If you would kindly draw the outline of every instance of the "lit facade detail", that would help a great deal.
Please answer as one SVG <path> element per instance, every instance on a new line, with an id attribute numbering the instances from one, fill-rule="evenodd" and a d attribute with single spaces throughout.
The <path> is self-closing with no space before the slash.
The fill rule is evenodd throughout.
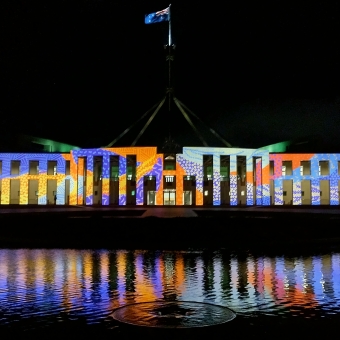
<path id="1" fill-rule="evenodd" d="M 14 204 L 25 205 L 29 204 L 86 205 L 165 205 L 169 204 L 184 205 L 212 205 L 216 206 L 261 205 L 299 205 L 303 204 L 318 205 L 339 205 L 339 185 L 340 181 L 339 170 L 340 154 L 299 154 L 271 153 L 264 149 L 219 148 L 209 147 L 183 147 L 183 153 L 176 155 L 176 164 L 172 169 L 164 168 L 164 154 L 157 154 L 157 147 L 120 147 L 115 148 L 81 149 L 73 150 L 69 153 L 0 153 L 0 201 L 1 205 Z M 203 161 L 204 157 L 208 162 Z"/>

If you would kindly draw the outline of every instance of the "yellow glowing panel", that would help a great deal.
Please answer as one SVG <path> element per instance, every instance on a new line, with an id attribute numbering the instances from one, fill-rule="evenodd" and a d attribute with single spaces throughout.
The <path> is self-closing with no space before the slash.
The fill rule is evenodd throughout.
<path id="1" fill-rule="evenodd" d="M 10 200 L 10 179 L 8 178 L 4 178 L 6 179 L 2 179 L 2 187 L 1 200 L 1 204 L 9 204 Z"/>
<path id="2" fill-rule="evenodd" d="M 126 176 L 125 174 L 119 177 L 119 196 L 127 194 L 126 193 Z"/>
<path id="3" fill-rule="evenodd" d="M 89 170 L 87 170 L 86 173 L 86 197 L 89 197 L 93 195 L 93 172 Z"/>
<path id="4" fill-rule="evenodd" d="M 23 205 L 27 205 L 28 203 L 28 176 L 27 174 L 25 175 L 20 176 L 20 191 L 19 204 Z"/>
<path id="5" fill-rule="evenodd" d="M 110 192 L 110 179 L 108 178 L 103 178 L 102 181 L 102 196 L 107 195 L 105 196 L 109 196 Z"/>

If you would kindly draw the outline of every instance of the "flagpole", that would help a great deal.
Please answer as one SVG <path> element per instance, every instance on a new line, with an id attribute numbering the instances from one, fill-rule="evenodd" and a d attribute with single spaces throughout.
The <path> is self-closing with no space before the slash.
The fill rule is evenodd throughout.
<path id="1" fill-rule="evenodd" d="M 169 48 L 172 44 L 171 29 L 171 4 L 169 4 L 169 35 L 168 40 Z"/>
<path id="2" fill-rule="evenodd" d="M 168 46 L 169 50 L 168 57 L 169 66 L 168 75 L 168 84 L 169 104 L 168 102 L 169 108 L 169 112 L 170 114 L 171 104 L 171 93 L 172 89 L 171 82 L 171 67 L 172 55 L 171 51 L 172 45 L 171 26 L 171 4 L 169 4 L 169 23 L 168 25 L 169 29 L 168 36 Z"/>

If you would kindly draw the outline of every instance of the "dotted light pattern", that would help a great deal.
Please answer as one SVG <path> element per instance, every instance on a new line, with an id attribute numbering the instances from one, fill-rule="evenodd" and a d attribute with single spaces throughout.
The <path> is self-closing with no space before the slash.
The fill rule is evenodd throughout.
<path id="1" fill-rule="evenodd" d="M 109 205 L 110 197 L 109 198 L 110 172 L 110 156 L 119 156 L 119 205 L 126 205 L 126 159 L 128 155 L 136 155 L 136 204 L 140 205 L 144 204 L 144 176 L 151 175 L 156 176 L 156 190 L 159 190 L 162 174 L 162 166 L 161 155 L 157 155 L 156 147 L 131 147 L 127 148 L 112 148 L 86 149 L 73 151 L 75 158 L 82 157 L 86 157 L 87 161 L 86 205 L 93 205 L 93 176 L 94 166 L 93 161 L 94 157 L 99 156 L 103 157 L 102 166 L 102 191 L 101 204 L 105 205 Z"/>
<path id="2" fill-rule="evenodd" d="M 261 160 L 256 167 L 257 184 L 256 189 L 256 203 L 263 205 L 270 205 L 270 195 L 269 178 L 274 184 L 274 205 L 283 205 L 283 180 L 293 180 L 293 191 L 292 204 L 297 205 L 302 204 L 301 180 L 311 180 L 311 204 L 316 205 L 321 204 L 320 181 L 324 180 L 329 182 L 329 205 L 339 205 L 339 182 L 338 163 L 340 159 L 340 154 L 270 154 L 264 150 L 220 148 L 188 147 L 183 148 L 183 154 L 177 155 L 177 166 L 175 171 L 163 171 L 163 155 L 158 155 L 155 147 L 141 147 L 137 148 L 107 148 L 74 150 L 70 154 L 0 153 L 0 160 L 3 168 L 0 175 L 1 185 L 1 204 L 10 204 L 10 194 L 11 180 L 16 179 L 20 181 L 20 189 L 19 204 L 28 204 L 29 180 L 38 180 L 38 204 L 48 204 L 47 180 L 55 180 L 57 184 L 57 197 L 56 204 L 62 205 L 66 203 L 66 179 L 70 182 L 69 199 L 70 204 L 84 204 L 91 205 L 94 201 L 93 185 L 94 157 L 103 156 L 102 169 L 102 194 L 101 201 L 102 205 L 108 205 L 110 201 L 109 193 L 110 179 L 110 156 L 119 156 L 119 204 L 126 205 L 126 155 L 136 155 L 137 160 L 136 169 L 136 205 L 144 204 L 144 195 L 143 180 L 144 176 L 152 175 L 156 177 L 156 204 L 163 204 L 163 175 L 167 173 L 176 176 L 176 204 L 182 204 L 183 186 L 183 175 L 196 176 L 196 204 L 203 204 L 203 155 L 213 155 L 213 205 L 221 205 L 220 190 L 220 155 L 230 156 L 230 205 L 238 205 L 237 188 L 237 156 L 246 156 L 246 190 L 247 196 L 246 205 L 254 205 L 253 168 L 254 158 Z M 282 161 L 292 161 L 292 175 L 282 177 Z M 301 161 L 311 161 L 311 175 L 301 175 L 300 170 Z M 29 161 L 39 161 L 39 175 L 29 175 Z M 329 161 L 329 175 L 319 175 L 319 161 Z M 57 161 L 57 175 L 47 175 L 47 167 L 48 161 Z M 20 161 L 20 172 L 17 176 L 11 174 L 11 161 Z M 269 176 L 269 159 L 274 162 L 274 174 Z M 70 161 L 70 175 L 66 175 L 66 160 Z M 84 182 L 84 169 L 86 173 L 86 182 Z"/>
<path id="3" fill-rule="evenodd" d="M 203 164 L 203 157 L 201 162 L 199 164 L 198 162 L 187 159 L 182 155 L 178 155 L 177 160 L 178 164 L 185 170 L 186 175 L 195 176 L 196 182 L 196 204 L 199 205 L 203 204 L 203 167 L 202 162 Z M 183 178 L 178 178 L 179 181 L 183 181 Z M 197 195 L 197 194 L 201 193 L 201 196 Z"/>
<path id="4" fill-rule="evenodd" d="M 66 160 L 69 160 L 69 154 L 58 154 L 12 153 L 0 153 L 0 159 L 2 163 L 2 172 L 0 176 L 1 184 L 1 204 L 10 204 L 10 186 L 11 180 L 20 180 L 20 189 L 19 204 L 28 204 L 28 200 L 29 180 L 39 180 L 37 197 L 38 195 L 38 204 L 47 204 L 47 180 L 57 180 L 57 199 L 56 204 L 65 204 L 65 179 L 70 179 L 70 190 L 75 190 L 75 184 L 72 178 L 65 175 L 66 169 Z M 39 161 L 39 175 L 29 175 L 29 161 Z M 57 165 L 57 175 L 47 175 L 47 167 L 48 161 L 56 161 Z M 20 161 L 20 173 L 17 175 L 11 175 L 11 161 Z"/>
<path id="5" fill-rule="evenodd" d="M 339 205 L 339 188 L 338 184 L 340 179 L 338 172 L 338 166 L 340 159 L 340 154 L 269 154 L 270 160 L 274 162 L 274 174 L 270 176 L 270 179 L 274 180 L 274 205 L 284 205 L 283 192 L 283 180 L 293 180 L 293 205 L 302 205 L 302 201 L 301 180 L 310 180 L 311 184 L 311 205 L 321 205 L 320 188 L 320 180 L 325 180 L 329 181 L 329 205 Z M 292 161 L 292 175 L 282 176 L 282 161 Z M 310 161 L 311 167 L 311 171 L 310 175 L 304 175 L 300 173 L 300 166 L 302 161 Z M 329 167 L 329 175 L 319 175 L 319 161 L 328 161 Z"/>
<path id="6" fill-rule="evenodd" d="M 93 204 L 93 176 L 94 166 L 93 161 L 95 156 L 103 156 L 102 177 L 102 205 L 109 205 L 109 185 L 110 163 L 110 156 L 119 156 L 119 170 L 120 180 L 119 201 L 121 205 L 126 205 L 126 156 L 135 154 L 137 158 L 136 170 L 137 176 L 137 204 L 143 204 L 143 177 L 146 175 L 152 175 L 156 176 L 156 189 L 159 190 L 162 176 L 162 164 L 161 159 L 162 155 L 157 155 L 156 151 L 156 147 L 147 147 L 143 148 L 128 148 L 92 149 L 74 150 L 69 154 L 38 154 L 0 153 L 0 159 L 2 166 L 2 171 L 0 176 L 1 184 L 1 204 L 10 204 L 10 184 L 12 179 L 16 179 L 20 180 L 20 204 L 28 204 L 28 184 L 31 179 L 38 180 L 38 204 L 47 204 L 47 180 L 57 180 L 57 199 L 56 204 L 66 204 L 65 191 L 65 181 L 70 180 L 70 192 L 69 203 L 73 205 L 83 204 L 84 186 L 84 170 L 86 164 L 86 198 L 85 202 L 87 206 Z M 39 161 L 39 175 L 29 175 L 29 161 Z M 48 161 L 57 161 L 57 175 L 47 175 L 47 165 Z M 20 161 L 20 171 L 19 175 L 11 175 L 11 161 Z M 70 175 L 66 175 L 66 160 L 70 160 Z"/>
<path id="7" fill-rule="evenodd" d="M 188 175 L 196 176 L 197 181 L 196 185 L 197 189 L 197 194 L 203 195 L 203 155 L 213 155 L 213 205 L 221 205 L 220 190 L 220 182 L 221 178 L 220 171 L 220 156 L 230 156 L 230 205 L 238 205 L 237 188 L 237 156 L 245 156 L 247 172 L 246 178 L 247 182 L 247 196 L 246 205 L 253 205 L 253 176 L 252 172 L 253 166 L 253 158 L 255 157 L 261 160 L 258 176 L 262 185 L 258 185 L 257 189 L 258 195 L 261 199 L 260 204 L 266 205 L 270 205 L 269 170 L 269 153 L 265 150 L 244 149 L 224 148 L 192 147 L 183 147 L 183 154 L 177 156 L 177 162 L 180 167 L 184 169 L 185 173 Z M 199 204 L 197 197 L 196 198 L 196 204 Z"/>

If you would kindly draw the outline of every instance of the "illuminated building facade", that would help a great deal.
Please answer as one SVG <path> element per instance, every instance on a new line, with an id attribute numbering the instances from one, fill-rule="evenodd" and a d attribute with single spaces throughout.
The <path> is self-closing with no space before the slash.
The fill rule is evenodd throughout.
<path id="1" fill-rule="evenodd" d="M 199 147 L 183 147 L 182 154 L 159 154 L 156 147 L 115 147 L 117 148 L 74 149 L 66 153 L 0 153 L 0 201 L 2 205 L 15 204 L 25 205 L 29 204 L 86 205 L 122 206 L 127 205 L 195 205 L 201 206 L 276 205 L 290 204 L 295 205 L 339 205 L 339 189 L 340 179 L 339 170 L 340 154 L 301 154 L 271 153 L 268 148 L 254 149 Z"/>

